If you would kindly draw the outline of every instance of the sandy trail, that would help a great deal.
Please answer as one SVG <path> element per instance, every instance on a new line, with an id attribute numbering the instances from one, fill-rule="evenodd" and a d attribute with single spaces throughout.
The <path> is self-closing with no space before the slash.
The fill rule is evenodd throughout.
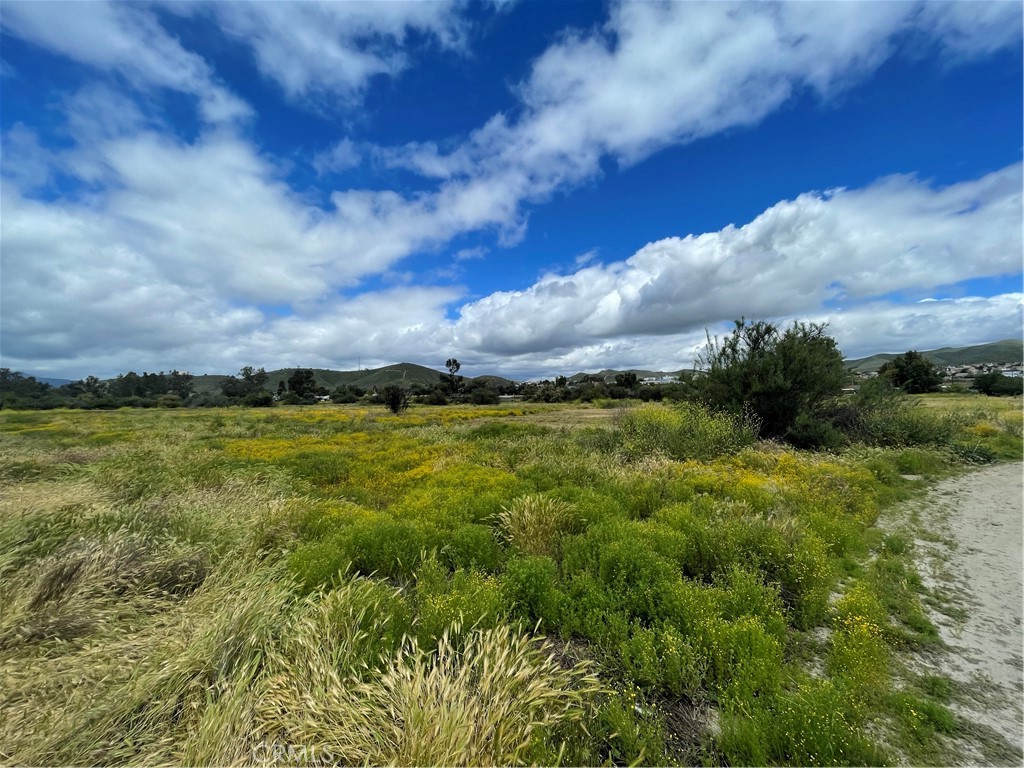
<path id="1" fill-rule="evenodd" d="M 1024 466 L 1017 463 L 996 465 L 939 483 L 925 499 L 910 505 L 911 515 L 917 518 L 919 563 L 925 585 L 933 594 L 949 601 L 951 616 L 933 609 L 928 611 L 949 650 L 925 661 L 926 665 L 958 682 L 966 694 L 952 707 L 963 717 L 1006 740 L 1009 750 L 1019 755 L 1024 737 L 1024 636 L 1022 632 L 1022 605 L 1024 601 L 1024 543 L 1021 538 L 1024 509 Z M 972 762 L 987 762 L 980 753 L 973 755 Z"/>

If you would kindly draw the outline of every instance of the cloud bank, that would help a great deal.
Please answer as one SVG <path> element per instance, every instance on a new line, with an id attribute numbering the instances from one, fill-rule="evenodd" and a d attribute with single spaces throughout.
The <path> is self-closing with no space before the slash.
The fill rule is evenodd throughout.
<path id="1" fill-rule="evenodd" d="M 572 273 L 544 275 L 522 291 L 500 291 L 471 300 L 465 286 L 427 284 L 415 273 L 401 287 L 386 284 L 410 257 L 452 247 L 451 263 L 483 258 L 500 268 L 501 248 L 527 236 L 529 208 L 598 178 L 609 160 L 625 170 L 663 149 L 757 124 L 801 94 L 825 104 L 862 83 L 893 55 L 940 55 L 949 66 L 1019 45 L 1022 9 L 1015 3 L 625 3 L 612 6 L 607 21 L 590 30 L 567 30 L 530 65 L 527 76 L 512 88 L 510 106 L 458 141 L 379 146 L 353 141 L 346 132 L 306 160 L 277 157 L 261 148 L 253 124 L 260 117 L 214 65 L 170 31 L 170 18 L 207 19 L 221 44 L 241 50 L 290 105 L 318 114 L 358 115 L 374 78 L 399 79 L 427 50 L 468 57 L 471 29 L 463 7 L 455 3 L 7 4 L 3 32 L 96 72 L 94 82 L 60 97 L 57 129 L 17 124 L 2 137 L 2 349 L 5 366 L 72 375 L 173 367 L 225 372 L 244 364 L 348 367 L 406 359 L 429 363 L 454 355 L 488 370 L 526 376 L 613 364 L 676 368 L 689 362 L 705 328 L 741 315 L 829 319 L 848 354 L 895 348 L 915 329 L 917 346 L 1020 335 L 1020 293 L 921 303 L 963 280 L 1018 274 L 1021 267 L 1021 168 L 1018 163 L 946 188 L 908 175 L 886 177 L 865 188 L 813 191 L 772 205 L 749 223 L 647 243 L 622 263 L 584 262 Z M 349 173 L 372 165 L 420 177 L 417 189 L 351 186 Z M 190 132 L 176 129 L 158 103 L 167 91 L 194 99 L 197 124 Z M 307 162 L 320 184 L 312 193 L 289 182 L 295 162 Z M 467 233 L 485 233 L 496 247 L 451 245 Z"/>

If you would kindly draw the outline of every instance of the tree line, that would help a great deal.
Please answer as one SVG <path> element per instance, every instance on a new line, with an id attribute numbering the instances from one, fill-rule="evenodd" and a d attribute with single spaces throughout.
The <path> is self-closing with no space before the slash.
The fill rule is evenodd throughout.
<path id="1" fill-rule="evenodd" d="M 317 383 L 313 369 L 297 368 L 274 388 L 265 369 L 248 366 L 220 381 L 219 391 L 195 393 L 193 375 L 177 371 L 136 374 L 133 370 L 106 381 L 93 376 L 57 387 L 6 368 L 0 369 L 0 409 L 159 407 L 194 407 L 300 405 L 329 401 L 338 404 L 362 402 L 383 405 L 398 414 L 412 403 L 439 405 L 463 403 L 476 405 L 497 404 L 503 395 L 514 395 L 531 402 L 588 402 L 633 399 L 645 401 L 696 400 L 719 410 L 756 415 L 761 436 L 814 445 L 833 443 L 853 418 L 850 403 L 839 398 L 849 378 L 839 349 L 822 324 L 796 322 L 786 329 L 769 322 L 740 319 L 724 338 L 707 336 L 707 343 L 693 370 L 681 373 L 677 382 L 643 385 L 634 371 L 616 374 L 611 382 L 595 375 L 520 383 L 461 377 L 461 363 L 454 357 L 445 360 L 446 373 L 430 384 L 393 385 L 369 389 L 344 384 L 331 390 Z M 914 394 L 938 390 L 942 377 L 935 365 L 920 353 L 911 350 L 882 365 L 877 378 L 862 385 L 858 403 L 897 393 Z M 971 388 L 988 395 L 1022 394 L 1024 380 L 995 372 L 978 376 Z"/>

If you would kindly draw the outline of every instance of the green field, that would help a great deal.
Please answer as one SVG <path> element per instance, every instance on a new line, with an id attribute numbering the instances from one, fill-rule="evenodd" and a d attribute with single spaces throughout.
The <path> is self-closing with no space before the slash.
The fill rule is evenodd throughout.
<path id="1" fill-rule="evenodd" d="M 956 757 L 956 719 L 941 700 L 942 679 L 913 683 L 902 657 L 940 642 L 920 603 L 924 588 L 913 569 L 913 543 L 875 527 L 881 508 L 921 492 L 932 478 L 963 470 L 969 461 L 1021 457 L 1020 400 L 927 396 L 929 430 L 941 423 L 945 442 L 907 447 L 855 446 L 838 455 L 801 452 L 755 440 L 741 422 L 687 405 L 608 409 L 521 404 L 490 407 L 414 407 L 400 416 L 358 406 L 251 409 L 0 412 L 0 762 L 7 764 L 620 764 L 937 764 Z"/>

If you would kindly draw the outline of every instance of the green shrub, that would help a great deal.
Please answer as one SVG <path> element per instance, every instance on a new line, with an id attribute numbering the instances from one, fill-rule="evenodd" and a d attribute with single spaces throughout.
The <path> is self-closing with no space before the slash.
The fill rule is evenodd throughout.
<path id="1" fill-rule="evenodd" d="M 996 451 L 989 447 L 978 443 L 973 444 L 953 443 L 949 448 L 951 454 L 959 461 L 966 464 L 986 464 L 993 463 L 998 460 L 998 455 Z"/>
<path id="2" fill-rule="evenodd" d="M 530 625 L 540 620 L 545 627 L 557 627 L 560 621 L 562 605 L 565 599 L 563 593 L 557 588 L 558 579 L 557 566 L 550 557 L 524 557 L 511 559 L 507 565 L 500 581 L 505 601 L 513 615 L 525 620 Z"/>
<path id="3" fill-rule="evenodd" d="M 329 586 L 343 577 L 349 566 L 350 562 L 345 552 L 332 542 L 311 542 L 298 547 L 288 556 L 288 568 L 306 593 L 316 589 Z"/>
<path id="4" fill-rule="evenodd" d="M 626 678 L 639 685 L 653 689 L 658 693 L 695 698 L 699 695 L 705 685 L 708 668 L 707 656 L 674 626 L 667 623 L 655 628 L 648 628 L 638 625 L 632 626 L 630 638 L 619 645 L 619 660 Z"/>
<path id="5" fill-rule="evenodd" d="M 622 449 L 629 458 L 636 459 L 660 453 L 678 460 L 694 459 L 707 460 L 736 452 L 754 443 L 757 437 L 757 427 L 746 417 L 714 412 L 696 403 L 681 403 L 673 407 L 646 405 L 627 411 L 620 420 L 618 427 Z"/>
<path id="6" fill-rule="evenodd" d="M 743 701 L 754 697 L 774 694 L 781 687 L 782 671 L 782 643 L 768 632 L 759 618 L 748 616 L 731 621 L 709 616 L 699 628 L 699 642 L 703 647 L 709 661 L 708 675 L 710 684 L 725 698 Z"/>
<path id="7" fill-rule="evenodd" d="M 677 533 L 686 544 L 682 552 L 681 570 L 686 577 L 710 583 L 713 579 L 715 574 L 726 571 L 736 560 L 738 556 L 732 541 L 723 527 L 695 512 L 694 505 L 681 504 L 659 510 L 654 519 Z"/>
<path id="8" fill-rule="evenodd" d="M 657 709 L 647 704 L 642 691 L 635 686 L 630 686 L 606 698 L 597 713 L 594 721 L 588 726 L 596 741 L 602 749 L 597 755 L 585 753 L 578 763 L 585 765 L 670 765 L 666 748 L 666 734 L 664 724 L 657 714 Z"/>
<path id="9" fill-rule="evenodd" d="M 708 336 L 708 344 L 697 361 L 705 374 L 691 380 L 689 385 L 694 397 L 712 406 L 736 414 L 749 412 L 756 416 L 758 423 L 756 433 L 765 438 L 785 438 L 800 415 L 815 416 L 839 396 L 846 377 L 841 354 L 834 340 L 825 334 L 826 325 L 795 322 L 783 332 L 771 322 L 739 319 L 731 333 L 722 340 Z"/>
<path id="10" fill-rule="evenodd" d="M 488 526 L 480 524 L 466 524 L 456 528 L 447 536 L 447 541 L 441 549 L 440 554 L 451 570 L 460 568 L 473 569 L 491 573 L 498 571 L 504 558 L 503 550 L 494 533 L 493 529 Z"/>
<path id="11" fill-rule="evenodd" d="M 867 700 L 883 691 L 888 679 L 888 650 L 884 640 L 884 627 L 888 624 L 885 609 L 871 591 L 860 582 L 845 593 L 837 602 L 833 610 L 832 623 L 833 629 L 831 646 L 826 663 L 826 669 L 831 677 L 842 681 L 849 691 L 851 698 L 850 706 L 862 708 Z"/>
<path id="12" fill-rule="evenodd" d="M 791 622 L 797 629 L 808 629 L 821 623 L 827 614 L 829 599 L 835 580 L 835 572 L 826 547 L 815 534 L 808 532 L 794 546 L 792 558 L 783 572 L 781 581 L 782 597 L 791 608 Z"/>
<path id="13" fill-rule="evenodd" d="M 801 412 L 784 436 L 785 441 L 794 447 L 813 450 L 839 451 L 848 444 L 848 437 L 825 417 Z"/>
<path id="14" fill-rule="evenodd" d="M 956 719 L 950 710 L 944 706 L 907 692 L 902 692 L 892 695 L 890 705 L 897 715 L 903 731 L 911 740 L 922 744 L 934 739 L 936 733 L 953 734 L 957 731 Z"/>
<path id="15" fill-rule="evenodd" d="M 886 755 L 873 746 L 856 714 L 849 709 L 846 690 L 830 681 L 812 680 L 800 685 L 796 690 L 784 692 L 772 700 L 731 701 L 722 714 L 722 731 L 718 745 L 730 765 L 883 765 L 889 762 Z"/>
<path id="16" fill-rule="evenodd" d="M 783 605 L 777 584 L 765 584 L 762 576 L 735 565 L 731 570 L 721 576 L 715 583 L 720 596 L 716 601 L 724 619 L 731 620 L 746 617 L 751 617 L 759 619 L 768 634 L 780 641 L 784 640 L 786 622 L 783 613 Z"/>
<path id="17" fill-rule="evenodd" d="M 327 539 L 300 546 L 289 557 L 289 566 L 292 572 L 307 589 L 331 584 L 339 573 L 350 567 L 353 573 L 396 579 L 409 579 L 427 552 L 436 548 L 440 543 L 440 533 L 430 525 L 404 520 L 396 520 L 384 515 L 377 515 L 371 518 L 355 521 Z"/>
<path id="18" fill-rule="evenodd" d="M 872 445 L 898 448 L 914 446 L 944 446 L 951 441 L 956 431 L 956 422 L 953 417 L 917 406 L 904 397 L 891 397 L 865 405 L 863 416 L 863 428 L 862 439 Z"/>
<path id="19" fill-rule="evenodd" d="M 418 607 L 418 620 L 416 631 L 420 644 L 425 647 L 433 647 L 444 634 L 453 631 L 453 624 L 466 630 L 493 628 L 502 623 L 505 617 L 505 603 L 496 578 L 478 572 L 459 569 L 449 577 L 447 569 L 435 559 L 428 559 L 421 564 L 416 574 L 415 596 Z"/>
<path id="20" fill-rule="evenodd" d="M 453 528 L 466 523 L 488 523 L 509 500 L 528 491 L 529 487 L 512 473 L 488 466 L 461 463 L 445 467 L 419 479 L 389 510 L 396 516 L 407 519 L 431 521 L 440 527 Z"/>

